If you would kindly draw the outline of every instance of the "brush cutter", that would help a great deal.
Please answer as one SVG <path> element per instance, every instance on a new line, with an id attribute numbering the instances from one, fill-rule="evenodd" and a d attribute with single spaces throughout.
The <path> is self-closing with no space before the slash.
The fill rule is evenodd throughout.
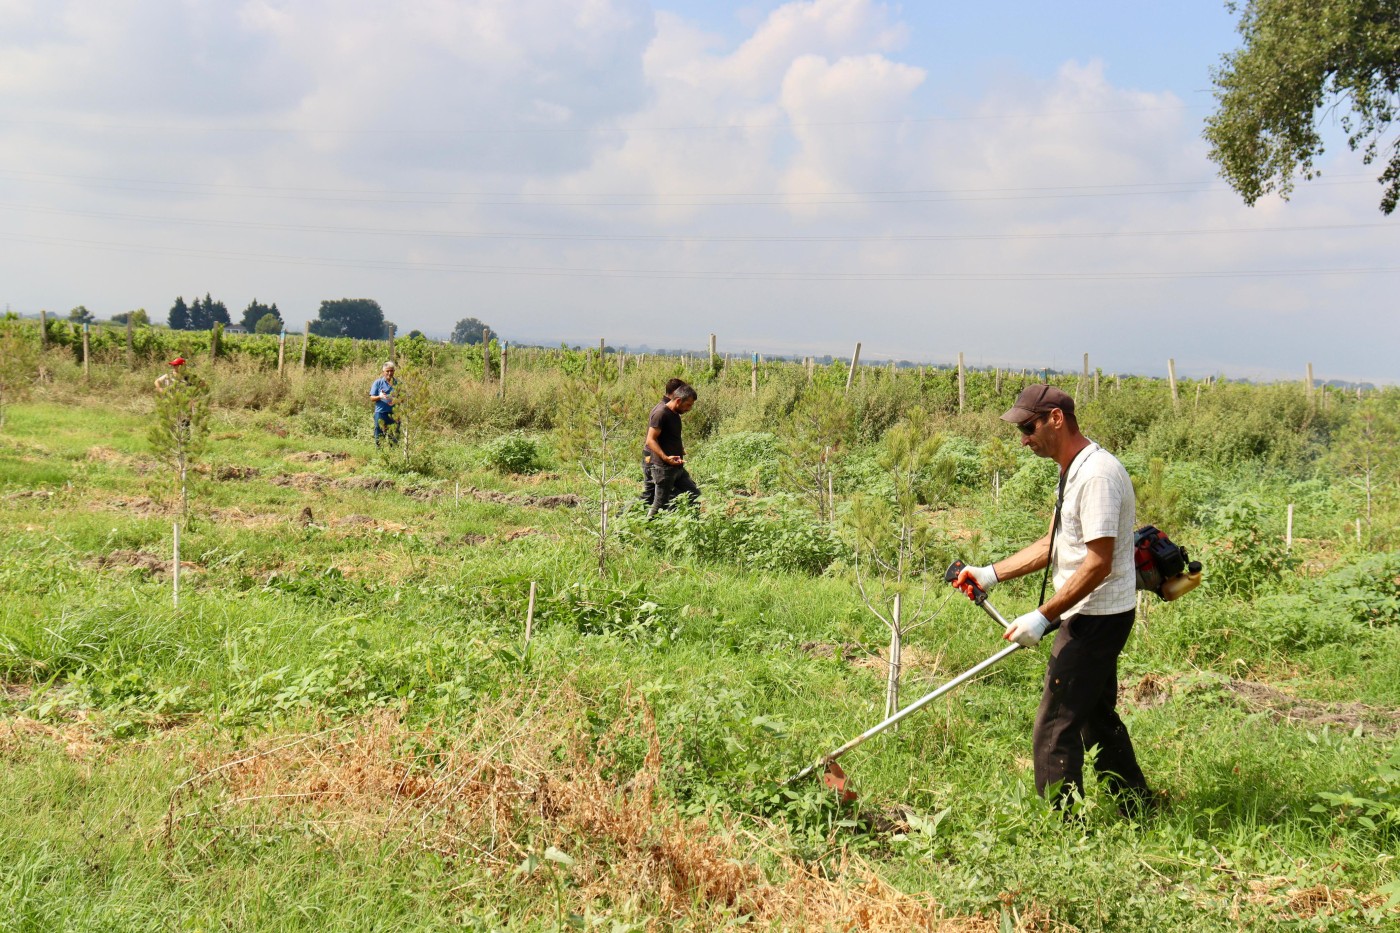
<path id="1" fill-rule="evenodd" d="M 973 678 L 1022 648 L 1021 644 L 1013 643 L 983 661 L 930 692 L 821 758 L 783 783 L 790 784 L 805 778 L 820 769 L 823 774 L 823 783 L 836 792 L 841 802 L 850 802 L 857 796 L 848 786 L 847 775 L 835 761 L 871 738 L 918 711 L 933 701 Z M 1011 624 L 988 602 L 987 593 L 970 579 L 960 589 L 1006 631 Z M 958 575 L 966 565 L 960 560 L 955 560 L 945 572 L 945 581 L 954 585 Z"/>

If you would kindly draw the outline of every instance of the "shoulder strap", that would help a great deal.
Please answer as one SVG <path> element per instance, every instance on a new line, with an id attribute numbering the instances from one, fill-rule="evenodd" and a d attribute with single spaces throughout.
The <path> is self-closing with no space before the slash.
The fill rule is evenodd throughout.
<path id="1" fill-rule="evenodd" d="M 1049 578 L 1054 562 L 1054 553 L 1056 537 L 1061 520 L 1061 513 L 1066 483 L 1069 470 L 1065 469 L 1061 473 L 1057 491 L 1049 552 L 1044 575 L 1042 581 L 1038 606 L 1043 606 Z"/>

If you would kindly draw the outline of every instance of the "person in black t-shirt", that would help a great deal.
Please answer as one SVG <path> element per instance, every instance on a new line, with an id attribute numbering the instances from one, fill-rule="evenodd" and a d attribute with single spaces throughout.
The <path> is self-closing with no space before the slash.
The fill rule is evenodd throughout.
<path id="1" fill-rule="evenodd" d="M 643 491 L 639 501 L 645 506 L 650 507 L 654 497 L 654 487 L 649 467 L 653 455 L 647 447 L 644 440 L 644 445 L 642 455 L 643 483 Z M 681 378 L 673 377 L 665 383 L 661 405 L 670 401 L 674 392 L 686 383 Z"/>
<path id="2" fill-rule="evenodd" d="M 697 394 L 692 386 L 683 385 L 675 390 L 670 400 L 655 407 L 650 414 L 646 445 L 651 458 L 648 469 L 654 488 L 649 517 L 661 509 L 670 508 L 677 495 L 685 494 L 698 499 L 700 491 L 686 470 L 682 437 L 681 416 L 690 411 L 697 400 Z"/>

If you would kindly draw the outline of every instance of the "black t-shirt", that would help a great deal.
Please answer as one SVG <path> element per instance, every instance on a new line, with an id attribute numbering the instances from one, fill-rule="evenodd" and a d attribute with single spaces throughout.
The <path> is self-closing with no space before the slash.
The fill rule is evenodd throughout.
<path id="1" fill-rule="evenodd" d="M 645 436 L 642 451 L 643 457 L 649 456 L 650 451 L 645 442 Z M 662 406 L 669 400 L 663 396 L 660 403 Z"/>
<path id="2" fill-rule="evenodd" d="M 681 416 L 662 403 L 652 409 L 649 419 L 649 428 L 658 428 L 657 443 L 661 450 L 669 456 L 684 456 L 684 450 L 681 432 Z"/>

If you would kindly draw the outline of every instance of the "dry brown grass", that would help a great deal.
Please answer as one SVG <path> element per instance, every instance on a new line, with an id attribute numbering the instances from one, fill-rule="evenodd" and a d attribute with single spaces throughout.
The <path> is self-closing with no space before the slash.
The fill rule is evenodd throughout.
<path id="1" fill-rule="evenodd" d="M 310 821 L 339 846 L 374 839 L 404 855 L 420 847 L 453 859 L 463 873 L 510 892 L 527 918 L 534 904 L 552 913 L 557 893 L 573 911 L 630 903 L 652 917 L 650 928 L 709 927 L 718 917 L 748 915 L 762 927 L 783 929 L 992 931 L 999 927 L 988 918 L 948 918 L 930 897 L 899 892 L 857 856 L 846 855 L 832 871 L 765 849 L 732 822 L 685 819 L 657 791 L 663 753 L 649 707 L 635 699 L 633 723 L 648 739 L 648 752 L 636 773 L 620 774 L 610 750 L 620 733 L 593 744 L 583 733 L 582 701 L 565 688 L 548 699 L 508 700 L 481 711 L 465 735 L 409 729 L 396 714 L 386 713 L 316 733 L 267 739 L 221 762 L 209 762 L 173 795 L 165 833 L 172 843 L 186 833 Z M 518 866 L 552 846 L 575 860 L 567 868 L 546 860 L 531 874 L 517 874 Z M 1023 918 L 1018 930 L 1043 929 L 1040 918 Z M 568 873 L 568 884 L 555 887 L 556 873 Z"/>

